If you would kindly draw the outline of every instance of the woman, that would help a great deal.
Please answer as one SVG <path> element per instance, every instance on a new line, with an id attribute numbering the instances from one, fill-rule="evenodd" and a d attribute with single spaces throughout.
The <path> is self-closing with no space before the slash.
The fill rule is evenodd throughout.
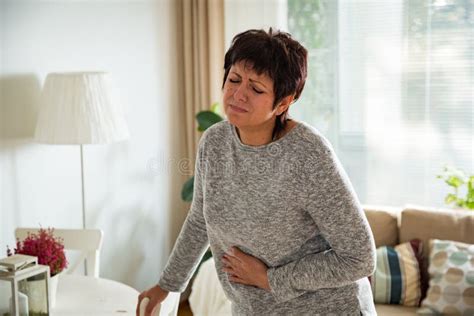
<path id="1" fill-rule="evenodd" d="M 141 294 L 139 300 L 150 297 L 147 314 L 168 295 L 168 291 L 183 292 L 209 244 L 214 257 L 219 279 L 226 294 L 232 303 L 232 315 L 289 315 L 342 314 L 346 315 L 375 314 L 370 287 L 366 276 L 373 273 L 375 262 L 375 246 L 370 229 L 359 202 L 346 175 L 327 140 L 316 130 L 305 123 L 288 118 L 288 107 L 299 98 L 303 89 L 307 72 L 307 50 L 288 34 L 270 29 L 268 33 L 262 30 L 251 30 L 237 35 L 225 56 L 223 92 L 224 109 L 227 119 L 206 130 L 201 139 L 196 160 L 194 196 L 190 210 L 169 260 L 156 286 Z"/>

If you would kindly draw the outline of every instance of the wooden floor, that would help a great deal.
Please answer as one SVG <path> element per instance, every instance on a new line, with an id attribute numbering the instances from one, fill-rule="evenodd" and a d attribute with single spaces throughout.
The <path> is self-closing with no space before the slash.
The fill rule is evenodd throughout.
<path id="1" fill-rule="evenodd" d="M 189 304 L 188 300 L 187 300 L 180 303 L 178 311 L 178 316 L 191 316 L 193 315 L 191 310 Z"/>

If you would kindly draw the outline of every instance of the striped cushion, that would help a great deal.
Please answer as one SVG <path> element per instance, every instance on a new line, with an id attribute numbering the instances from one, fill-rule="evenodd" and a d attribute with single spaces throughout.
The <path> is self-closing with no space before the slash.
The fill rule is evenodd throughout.
<path id="1" fill-rule="evenodd" d="M 377 260 L 376 270 L 370 279 L 375 303 L 392 304 L 398 304 L 406 306 L 418 306 L 421 298 L 421 279 L 420 270 L 422 259 L 422 245 L 420 240 L 413 240 L 409 242 L 401 244 L 395 247 L 382 246 L 377 249 Z"/>

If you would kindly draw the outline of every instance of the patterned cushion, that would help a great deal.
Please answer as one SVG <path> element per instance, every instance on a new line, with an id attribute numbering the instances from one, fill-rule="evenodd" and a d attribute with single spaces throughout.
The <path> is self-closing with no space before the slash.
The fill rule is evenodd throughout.
<path id="1" fill-rule="evenodd" d="M 382 246 L 377 249 L 377 262 L 375 274 L 370 278 L 371 282 L 374 299 L 375 303 L 392 304 L 398 304 L 406 306 L 418 306 L 421 298 L 421 284 L 420 267 L 422 259 L 422 246 L 421 241 L 415 239 L 409 242 L 401 244 L 395 247 Z"/>
<path id="2" fill-rule="evenodd" d="M 434 239 L 430 241 L 430 263 L 429 268 L 430 280 L 430 284 L 427 296 L 422 302 L 422 306 L 431 310 L 431 312 L 447 314 L 474 315 L 474 245 L 451 241 L 445 241 Z"/>

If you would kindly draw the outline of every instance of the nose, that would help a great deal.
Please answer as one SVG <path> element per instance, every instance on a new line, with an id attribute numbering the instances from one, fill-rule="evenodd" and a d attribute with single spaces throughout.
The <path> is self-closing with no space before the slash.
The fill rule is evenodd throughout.
<path id="1" fill-rule="evenodd" d="M 234 99 L 238 101 L 246 102 L 247 100 L 247 94 L 246 87 L 243 85 L 245 84 L 241 84 L 235 89 L 234 94 Z"/>

